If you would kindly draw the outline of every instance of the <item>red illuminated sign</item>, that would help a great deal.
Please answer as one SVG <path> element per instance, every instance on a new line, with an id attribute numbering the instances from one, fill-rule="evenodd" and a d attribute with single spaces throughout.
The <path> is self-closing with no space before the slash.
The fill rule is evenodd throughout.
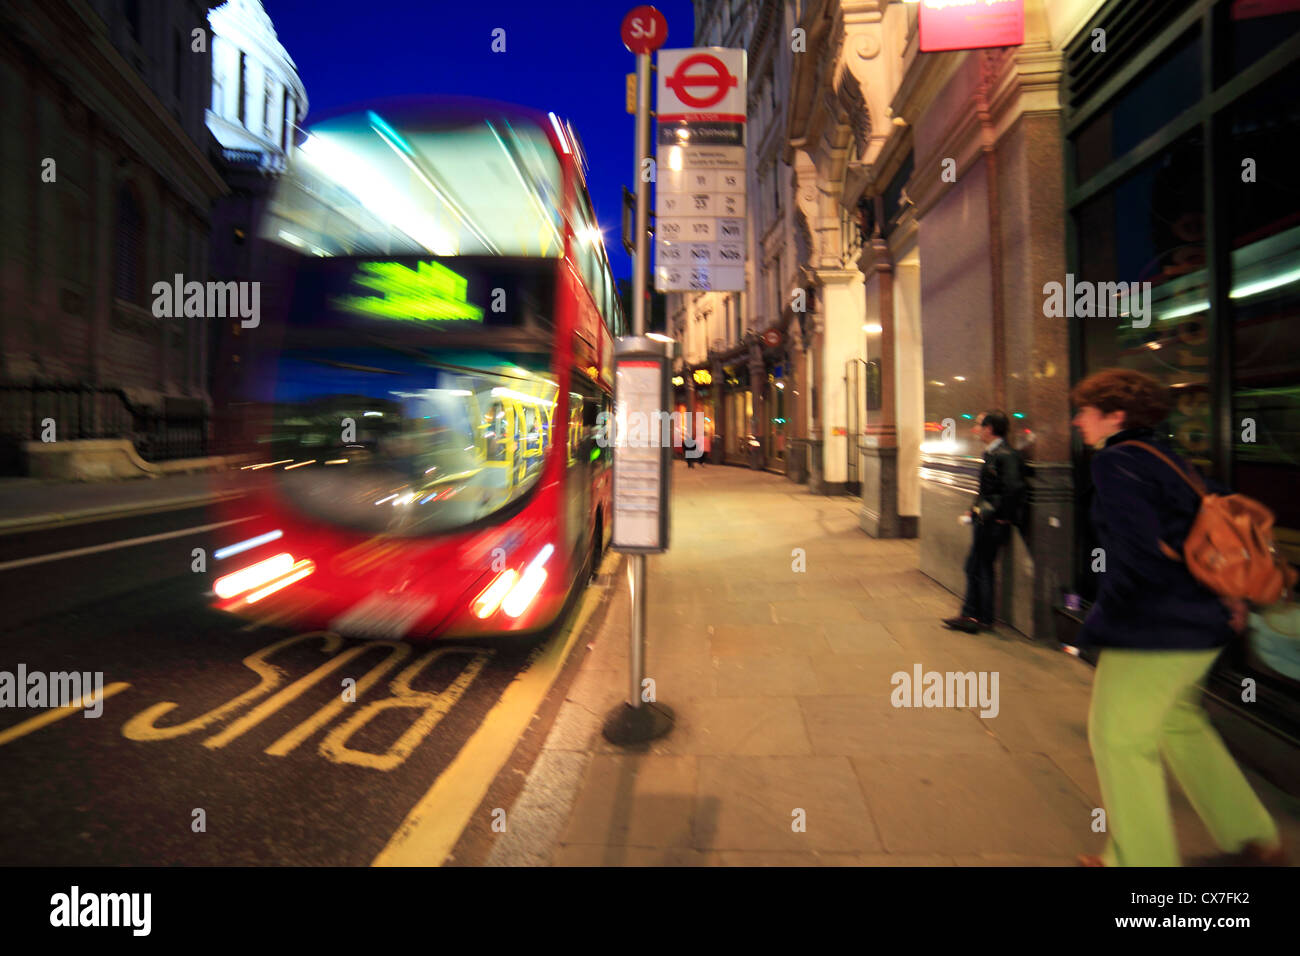
<path id="1" fill-rule="evenodd" d="M 1013 46 L 1024 43 L 1024 19 L 1023 0 L 920 0 L 919 19 L 919 48 L 921 52 L 935 52 Z"/>

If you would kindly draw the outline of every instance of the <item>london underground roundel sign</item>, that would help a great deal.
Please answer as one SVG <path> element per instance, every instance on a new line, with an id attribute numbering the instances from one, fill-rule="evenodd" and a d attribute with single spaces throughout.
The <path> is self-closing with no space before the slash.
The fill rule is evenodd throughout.
<path id="1" fill-rule="evenodd" d="M 635 54 L 649 54 L 662 47 L 667 38 L 667 25 L 665 17 L 654 6 L 643 5 L 634 8 L 625 15 L 621 27 L 621 37 L 626 48 Z"/>
<path id="2" fill-rule="evenodd" d="M 724 98 L 730 89 L 738 86 L 738 79 L 730 73 L 720 59 L 707 53 L 697 53 L 682 60 L 672 75 L 666 78 L 665 85 L 686 105 L 697 109 L 714 106 Z"/>

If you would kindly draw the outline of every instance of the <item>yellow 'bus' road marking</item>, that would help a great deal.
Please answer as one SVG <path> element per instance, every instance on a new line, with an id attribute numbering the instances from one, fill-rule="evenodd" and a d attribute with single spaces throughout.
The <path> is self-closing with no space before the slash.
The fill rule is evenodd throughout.
<path id="1" fill-rule="evenodd" d="M 428 735 L 459 700 L 495 652 L 468 648 L 450 647 L 435 649 L 423 655 L 398 675 L 389 685 L 394 695 L 370 703 L 332 730 L 320 745 L 319 754 L 336 763 L 345 763 L 387 771 L 399 766 Z M 385 753 L 377 753 L 347 747 L 347 741 L 359 730 L 380 714 L 393 708 L 414 709 L 421 713 Z M 414 691 L 410 686 L 411 679 L 432 662 L 452 653 L 471 655 L 471 659 L 447 688 L 439 692 Z"/>
<path id="2" fill-rule="evenodd" d="M 308 674 L 282 689 L 273 696 L 230 724 L 223 730 L 204 741 L 204 746 L 210 749 L 221 748 L 282 708 L 295 701 L 320 681 L 353 659 L 365 654 L 376 645 L 390 648 L 390 653 L 400 659 L 409 654 L 409 647 L 386 641 L 356 645 L 336 655 Z"/>
<path id="3" fill-rule="evenodd" d="M 394 642 L 375 642 L 362 647 L 380 646 L 389 648 L 389 654 L 364 674 L 360 680 L 354 683 L 350 702 L 340 694 L 336 694 L 331 702 L 324 706 L 315 714 L 284 735 L 263 751 L 270 755 L 285 756 L 321 727 L 333 720 L 343 709 L 353 704 L 390 669 L 405 660 L 411 651 L 410 645 Z"/>
<path id="4" fill-rule="evenodd" d="M 0 746 L 22 737 L 42 727 L 55 722 L 83 709 L 83 697 L 64 706 L 52 709 L 0 732 Z M 115 682 L 104 687 L 100 700 L 105 700 L 132 685 L 125 682 Z"/>
<path id="5" fill-rule="evenodd" d="M 554 682 L 570 652 L 599 601 L 599 592 L 589 591 L 566 638 L 558 634 L 548 642 L 533 662 L 512 682 L 450 764 L 410 812 L 371 866 L 441 866 L 507 760 Z M 605 564 L 618 560 L 619 554 L 610 551 Z"/>

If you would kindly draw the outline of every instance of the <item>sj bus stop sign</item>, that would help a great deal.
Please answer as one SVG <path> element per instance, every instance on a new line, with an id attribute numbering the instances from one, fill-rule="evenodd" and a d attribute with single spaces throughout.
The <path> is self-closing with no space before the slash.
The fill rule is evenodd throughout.
<path id="1" fill-rule="evenodd" d="M 626 48 L 631 52 L 638 55 L 652 53 L 660 48 L 667 39 L 667 23 L 665 17 L 654 6 L 642 5 L 634 8 L 626 14 L 621 26 L 621 37 Z"/>

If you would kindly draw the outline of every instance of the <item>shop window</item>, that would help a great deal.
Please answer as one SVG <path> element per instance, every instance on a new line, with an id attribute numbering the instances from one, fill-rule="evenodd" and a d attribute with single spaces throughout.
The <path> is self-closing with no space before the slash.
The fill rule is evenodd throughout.
<path id="1" fill-rule="evenodd" d="M 1224 175 L 1221 185 L 1230 215 L 1232 252 L 1230 306 L 1233 342 L 1233 482 L 1236 490 L 1264 501 L 1277 514 L 1277 541 L 1292 562 L 1300 563 L 1300 497 L 1293 492 L 1300 474 L 1300 193 L 1294 185 L 1294 164 L 1287 159 L 1300 135 L 1300 104 L 1296 96 L 1300 67 L 1294 67 L 1253 92 L 1229 113 L 1227 134 L 1237 154 L 1255 159 L 1254 182 L 1244 181 L 1240 168 Z"/>
<path id="2" fill-rule="evenodd" d="M 1300 4 L 1292 0 L 1234 0 L 1220 6 L 1217 12 L 1220 22 L 1218 35 L 1225 38 L 1226 55 L 1224 64 L 1225 72 L 1219 79 L 1221 84 L 1265 57 L 1284 42 L 1300 33 Z"/>
<path id="3" fill-rule="evenodd" d="M 1076 180 L 1083 184 L 1112 161 L 1124 155 L 1162 126 L 1195 104 L 1200 97 L 1202 45 L 1200 32 L 1198 28 L 1190 31 L 1091 120 L 1074 135 Z"/>
<path id="4" fill-rule="evenodd" d="M 1211 464 L 1209 388 L 1212 350 L 1208 332 L 1209 309 L 1206 268 L 1202 139 L 1198 128 L 1180 139 L 1129 176 L 1074 211 L 1079 239 L 1077 279 L 1094 283 L 1152 283 L 1143 318 L 1109 315 L 1077 318 L 1083 328 L 1085 373 L 1113 365 L 1133 368 L 1155 376 L 1173 389 L 1178 401 L 1169 422 L 1174 442 L 1179 451 L 1203 467 Z M 1119 303 L 1107 302 L 1108 313 Z"/>

